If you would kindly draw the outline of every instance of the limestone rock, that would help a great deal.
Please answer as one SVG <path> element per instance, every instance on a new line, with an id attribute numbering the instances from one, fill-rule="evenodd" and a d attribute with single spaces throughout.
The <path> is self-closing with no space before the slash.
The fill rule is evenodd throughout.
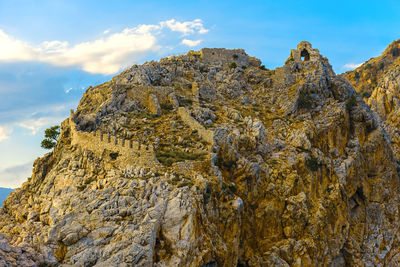
<path id="1" fill-rule="evenodd" d="M 344 76 L 336 76 L 327 60 L 307 42 L 301 42 L 282 67 L 270 71 L 260 66 L 260 61 L 247 55 L 243 50 L 207 49 L 134 66 L 118 75 L 109 82 L 88 89 L 74 112 L 62 124 L 60 137 L 54 150 L 35 162 L 31 179 L 11 194 L 0 209 L 0 265 L 7 266 L 340 266 L 397 266 L 399 262 L 399 182 L 396 141 L 398 110 L 398 74 L 395 68 L 382 79 L 369 103 L 376 113 L 367 106 Z"/>

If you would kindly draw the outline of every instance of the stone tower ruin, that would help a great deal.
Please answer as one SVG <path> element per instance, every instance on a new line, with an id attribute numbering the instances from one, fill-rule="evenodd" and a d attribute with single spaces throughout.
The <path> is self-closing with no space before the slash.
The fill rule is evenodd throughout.
<path id="1" fill-rule="evenodd" d="M 317 61 L 321 60 L 321 56 L 318 49 L 313 49 L 311 44 L 310 43 L 306 41 L 302 41 L 297 45 L 297 49 L 292 49 L 291 52 L 290 56 L 288 60 L 292 60 L 296 62 Z"/>

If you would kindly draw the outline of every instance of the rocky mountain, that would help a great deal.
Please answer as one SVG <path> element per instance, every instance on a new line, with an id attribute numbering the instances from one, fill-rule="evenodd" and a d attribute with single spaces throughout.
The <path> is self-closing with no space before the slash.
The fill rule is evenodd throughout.
<path id="1" fill-rule="evenodd" d="M 400 158 L 400 109 L 400 94 L 399 90 L 400 86 L 400 40 L 398 40 L 389 45 L 383 54 L 376 58 L 372 59 L 353 71 L 346 73 L 346 77 L 351 81 L 356 89 L 361 92 L 367 87 L 370 94 L 369 98 L 365 98 L 367 103 L 379 116 L 383 122 L 384 128 L 389 135 L 391 139 L 392 146 L 398 161 Z M 362 78 L 358 80 L 352 78 L 358 75 L 356 73 L 363 73 Z M 377 72 L 375 69 L 367 66 L 381 66 Z"/>
<path id="2" fill-rule="evenodd" d="M 242 50 L 208 49 L 134 66 L 106 83 L 87 90 L 75 111 L 62 123 L 61 134 L 54 150 L 35 162 L 32 177 L 11 194 L 0 211 L 0 266 L 263 266 L 396 266 L 400 265 L 399 220 L 399 169 L 385 125 L 356 92 L 347 79 L 334 73 L 327 59 L 307 42 L 301 42 L 291 53 L 284 66 L 273 70 L 266 69 L 258 59 L 249 56 Z"/>
<path id="3" fill-rule="evenodd" d="M 378 86 L 380 77 L 389 70 L 400 63 L 400 39 L 392 42 L 379 57 L 372 58 L 364 63 L 359 67 L 355 70 L 346 72 L 344 76 L 352 83 L 358 93 L 359 92 L 366 100 L 370 97 L 374 89 Z"/>
<path id="4" fill-rule="evenodd" d="M 13 190 L 14 189 L 6 188 L 0 188 L 0 208 L 2 205 L 2 203 L 8 196 Z"/>

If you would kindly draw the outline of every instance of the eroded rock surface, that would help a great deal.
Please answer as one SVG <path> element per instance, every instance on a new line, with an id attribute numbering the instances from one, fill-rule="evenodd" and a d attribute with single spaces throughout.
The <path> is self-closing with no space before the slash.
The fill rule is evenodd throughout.
<path id="1" fill-rule="evenodd" d="M 347 79 L 335 75 L 328 61 L 305 41 L 292 53 L 284 66 L 273 70 L 266 70 L 257 59 L 250 57 L 242 50 L 209 49 L 135 66 L 115 77 L 110 82 L 88 89 L 75 112 L 63 122 L 61 135 L 53 152 L 35 162 L 32 177 L 19 189 L 12 193 L 0 210 L 0 231 L 7 239 L 4 244 L 23 255 L 30 264 L 92 266 L 391 266 L 399 265 L 399 176 L 389 137 L 377 115 L 369 109 Z M 8 253 L 3 261 L 12 264 L 19 259 Z M 0 257 L 4 249 L 0 244 Z"/>

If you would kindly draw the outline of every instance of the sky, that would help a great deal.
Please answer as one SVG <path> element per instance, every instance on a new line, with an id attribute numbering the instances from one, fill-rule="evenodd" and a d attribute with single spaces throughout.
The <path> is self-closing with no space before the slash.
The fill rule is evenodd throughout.
<path id="1" fill-rule="evenodd" d="M 87 86 L 100 84 L 132 65 L 207 47 L 244 48 L 249 55 L 258 57 L 268 69 L 283 66 L 291 51 L 302 40 L 310 41 L 314 48 L 318 48 L 323 56 L 327 56 L 336 73 L 342 73 L 373 57 L 378 56 L 391 42 L 400 38 L 400 20 L 398 16 L 400 1 L 271 1 L 267 0 L 261 1 L 173 1 L 128 1 L 76 0 L 40 1 L 0 0 L 0 187 L 17 188 L 31 176 L 33 160 L 49 152 L 39 147 L 45 128 L 57 124 L 69 116 L 70 109 L 75 109 Z"/>

